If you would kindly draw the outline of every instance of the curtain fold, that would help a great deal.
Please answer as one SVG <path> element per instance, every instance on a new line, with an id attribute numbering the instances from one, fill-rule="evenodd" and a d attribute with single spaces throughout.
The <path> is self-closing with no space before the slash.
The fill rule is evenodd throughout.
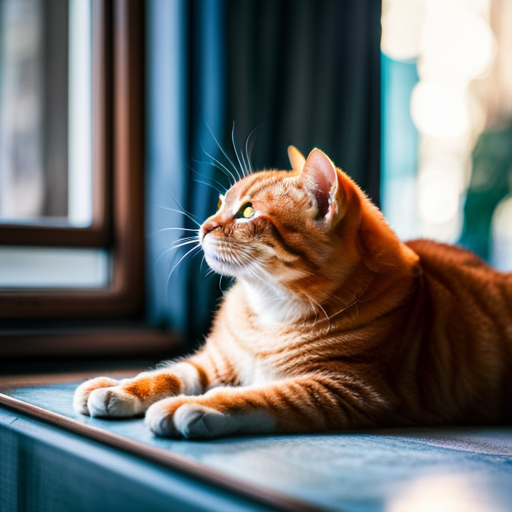
<path id="1" fill-rule="evenodd" d="M 232 135 L 238 148 L 245 151 L 247 136 L 256 129 L 247 147 L 253 147 L 251 162 L 255 169 L 289 169 L 286 151 L 288 145 L 293 144 L 306 154 L 315 147 L 321 148 L 368 192 L 375 202 L 379 201 L 380 151 L 380 1 L 371 0 L 153 0 L 148 4 L 148 235 L 148 272 L 151 320 L 182 332 L 191 348 L 206 334 L 221 291 L 229 285 L 225 277 L 219 285 L 219 276 L 205 277 L 208 271 L 200 253 L 194 258 L 193 243 L 165 253 L 180 236 L 194 235 L 193 231 L 159 230 L 180 227 L 191 230 L 215 211 L 219 192 L 227 183 L 225 174 L 213 165 L 214 159 L 233 169 L 214 138 L 235 164 Z M 186 209 L 193 218 L 163 208 Z M 193 251 L 175 268 L 176 264 L 189 249 Z"/>

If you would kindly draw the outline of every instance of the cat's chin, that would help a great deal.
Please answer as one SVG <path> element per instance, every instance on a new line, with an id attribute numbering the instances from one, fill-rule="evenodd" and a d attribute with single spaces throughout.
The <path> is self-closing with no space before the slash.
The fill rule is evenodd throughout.
<path id="1" fill-rule="evenodd" d="M 228 277 L 238 277 L 239 269 L 234 265 L 228 263 L 219 259 L 212 255 L 205 253 L 205 259 L 210 268 L 215 272 L 221 275 Z"/>

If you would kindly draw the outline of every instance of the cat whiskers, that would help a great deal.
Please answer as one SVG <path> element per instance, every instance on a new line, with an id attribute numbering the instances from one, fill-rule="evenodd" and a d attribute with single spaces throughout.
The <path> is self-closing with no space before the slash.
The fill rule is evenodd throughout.
<path id="1" fill-rule="evenodd" d="M 222 195 L 225 194 L 226 190 L 222 189 L 220 189 L 217 187 L 213 185 L 203 181 L 195 179 L 192 179 L 194 182 L 202 184 L 211 188 L 217 192 Z"/>
<path id="2" fill-rule="evenodd" d="M 187 237 L 183 237 L 170 243 L 165 246 L 168 247 L 170 246 L 171 250 L 172 249 L 178 248 L 184 245 L 186 245 L 194 242 L 199 240 L 198 236 L 197 235 L 195 236 Z"/>
<path id="3" fill-rule="evenodd" d="M 261 125 L 259 125 L 251 131 L 246 140 L 245 147 L 246 156 L 249 169 L 249 174 L 253 174 L 253 171 L 250 159 L 250 152 L 252 152 L 252 145 L 250 151 L 248 147 L 248 146 L 250 138 L 252 135 Z"/>
<path id="4" fill-rule="evenodd" d="M 358 301 L 356 297 L 351 303 L 347 305 L 343 308 L 330 316 L 329 319 L 331 319 L 336 316 L 342 313 L 350 308 L 354 305 L 358 303 Z"/>
<path id="5" fill-rule="evenodd" d="M 241 246 L 237 248 L 236 256 L 238 260 L 238 264 L 241 266 L 242 270 L 249 274 L 256 280 L 262 280 L 269 276 L 267 276 L 264 268 L 251 252 L 247 251 L 245 247 Z"/>
<path id="6" fill-rule="evenodd" d="M 166 289 L 168 288 L 171 276 L 175 270 L 180 264 L 183 261 L 190 255 L 192 257 L 199 253 L 194 254 L 194 252 L 201 248 L 201 245 L 199 241 L 198 241 L 196 246 L 195 246 L 183 255 L 179 260 L 173 267 L 167 278 L 166 283 Z"/>
<path id="7" fill-rule="evenodd" d="M 221 275 L 220 274 L 219 285 L 219 289 L 222 295 L 223 294 L 225 293 L 225 290 L 222 289 L 222 278 L 225 276 Z"/>
<path id="8" fill-rule="evenodd" d="M 313 307 L 313 311 L 315 311 L 315 321 L 313 324 L 314 327 L 318 322 L 318 318 L 317 309 L 318 308 L 322 311 L 325 316 L 325 318 L 328 322 L 328 329 L 329 331 L 331 327 L 330 318 L 322 305 L 313 299 L 307 294 L 303 291 L 301 291 L 300 294 L 306 296 L 310 303 Z"/>
<path id="9" fill-rule="evenodd" d="M 195 229 L 178 227 L 169 227 L 167 228 L 163 228 L 151 234 L 150 234 L 146 236 L 150 237 L 154 236 L 162 232 L 167 231 L 175 230 L 180 231 L 187 231 L 192 232 L 199 233 L 199 229 Z"/>
<path id="10" fill-rule="evenodd" d="M 222 172 L 227 176 L 229 180 L 230 186 L 234 185 L 238 181 L 234 175 L 227 167 L 218 160 L 211 155 L 204 149 L 201 144 L 201 148 L 205 155 L 212 159 L 213 162 L 205 162 L 197 160 L 193 160 L 198 163 L 210 165 L 218 169 Z"/>
<path id="11" fill-rule="evenodd" d="M 252 135 L 259 127 L 259 125 L 251 131 L 245 142 L 245 156 L 242 148 L 238 149 L 236 145 L 235 136 L 235 122 L 233 122 L 231 137 L 233 147 L 239 167 L 237 167 L 220 144 L 208 124 L 206 126 L 220 151 L 229 163 L 234 171 L 231 170 L 218 159 L 206 151 L 202 144 L 199 144 L 204 154 L 211 159 L 211 162 L 193 160 L 198 163 L 212 166 L 220 170 L 223 174 L 227 176 L 231 187 L 238 181 L 252 174 L 253 172 L 250 156 L 249 142 Z M 221 188 L 226 188 L 222 184 L 212 178 L 208 178 Z M 201 183 L 216 189 L 214 185 L 199 180 L 195 180 Z M 189 166 L 192 171 L 206 179 L 208 179 L 203 175 Z"/>
<path id="12" fill-rule="evenodd" d="M 245 247 L 240 245 L 233 245 L 224 243 L 219 247 L 219 251 L 222 255 L 221 260 L 227 264 L 239 266 L 241 271 L 256 281 L 267 281 L 269 277 L 264 265 L 254 258 L 254 254 Z M 299 295 L 309 303 L 309 309 L 314 315 L 313 327 L 320 321 L 326 321 L 328 331 L 331 327 L 330 319 L 344 311 L 354 304 L 352 303 L 330 316 L 322 305 L 302 290 Z M 271 299 L 267 298 L 267 302 L 275 302 L 280 303 L 289 302 L 290 298 L 284 293 L 280 293 L 279 288 L 275 288 L 276 296 Z M 306 312 L 301 316 L 303 321 L 302 326 L 306 325 L 308 315 Z M 319 319 L 319 312 L 323 313 L 323 318 Z M 221 286 L 221 279 L 218 284 Z"/>
<path id="13" fill-rule="evenodd" d="M 190 244 L 195 243 L 200 244 L 199 238 L 196 236 L 193 237 L 181 238 L 168 245 L 173 245 L 165 250 L 157 259 L 154 264 L 154 268 L 164 256 L 171 251 Z"/>
<path id="14" fill-rule="evenodd" d="M 212 136 L 215 142 L 222 153 L 231 165 L 235 171 L 237 175 L 239 180 L 243 179 L 242 178 L 236 167 L 232 161 L 227 154 L 220 145 L 218 141 L 212 131 L 208 125 L 206 125 Z M 215 160 L 212 156 L 205 152 L 211 159 L 217 162 L 219 161 Z M 238 181 L 235 178 L 234 182 Z"/>
<path id="15" fill-rule="evenodd" d="M 247 173 L 248 171 L 242 151 L 240 152 L 241 154 L 241 159 L 240 157 L 236 146 L 234 134 L 235 130 L 235 122 L 233 122 L 232 132 L 231 134 L 232 142 L 235 153 L 236 156 L 242 172 L 243 177 L 247 177 Z M 242 162 L 241 160 L 242 157 Z M 243 160 L 243 165 L 242 163 Z"/>
<path id="16" fill-rule="evenodd" d="M 187 166 L 191 171 L 205 179 L 216 184 L 221 190 L 218 189 L 210 183 L 205 182 L 200 180 L 193 180 L 210 187 L 218 191 L 219 193 L 224 194 L 228 189 L 220 182 L 211 177 L 206 176 L 188 165 Z M 210 162 L 205 162 L 193 159 L 192 160 L 197 163 L 214 166 L 214 167 L 218 168 L 218 166 Z"/>
<path id="17" fill-rule="evenodd" d="M 329 318 L 331 319 L 336 316 L 342 313 L 358 303 L 358 299 L 354 294 L 354 300 L 347 304 L 339 297 L 335 296 L 331 297 L 328 301 L 332 301 L 333 300 L 338 302 L 342 304 L 343 306 L 341 309 L 332 314 Z"/>
<path id="18" fill-rule="evenodd" d="M 181 210 L 160 206 L 158 206 L 158 208 L 182 214 L 191 220 L 200 228 L 201 227 L 201 223 L 196 219 L 198 218 L 189 213 L 183 210 Z"/>

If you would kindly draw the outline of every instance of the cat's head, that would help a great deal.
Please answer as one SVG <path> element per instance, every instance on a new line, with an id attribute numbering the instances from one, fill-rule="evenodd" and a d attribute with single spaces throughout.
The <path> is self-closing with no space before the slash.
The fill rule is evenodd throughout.
<path id="1" fill-rule="evenodd" d="M 342 284 L 361 262 L 376 272 L 397 264 L 397 257 L 408 256 L 408 249 L 398 241 L 379 211 L 352 180 L 334 165 L 322 151 L 314 149 L 307 159 L 293 146 L 288 149 L 293 171 L 265 171 L 252 174 L 233 185 L 219 201 L 218 211 L 204 222 L 200 231 L 200 237 L 206 260 L 211 268 L 218 273 L 250 281 L 263 281 L 277 283 L 292 290 L 307 290 L 320 300 Z"/>

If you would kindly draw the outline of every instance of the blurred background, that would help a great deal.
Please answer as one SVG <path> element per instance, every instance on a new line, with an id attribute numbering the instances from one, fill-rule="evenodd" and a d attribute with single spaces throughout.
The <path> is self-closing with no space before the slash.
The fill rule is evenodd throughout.
<path id="1" fill-rule="evenodd" d="M 402 240 L 422 237 L 464 245 L 501 270 L 512 270 L 512 200 L 510 193 L 512 170 L 512 33 L 509 28 L 512 21 L 512 2 L 505 0 L 384 0 L 382 17 L 382 67 L 383 151 L 381 196 L 383 211 Z"/>
<path id="2" fill-rule="evenodd" d="M 215 211 L 219 193 L 229 184 L 223 168 L 239 161 L 255 169 L 289 169 L 285 148 L 292 143 L 305 153 L 318 146 L 359 183 L 383 211 L 402 240 L 423 237 L 466 246 L 500 269 L 512 270 L 512 31 L 512 3 L 508 0 L 340 0 L 153 0 L 145 2 L 146 132 L 146 195 L 147 317 L 153 324 L 170 326 L 197 340 L 206 332 L 218 298 L 229 283 L 210 275 L 197 250 L 185 256 L 192 244 L 173 251 L 173 244 L 191 229 Z M 93 85 L 91 0 L 0 0 L 0 224 L 46 224 L 86 227 L 92 223 L 94 198 Z M 1 246 L 0 251 L 0 287 L 109 286 L 109 250 Z M 89 280 L 83 278 L 89 265 Z"/>

